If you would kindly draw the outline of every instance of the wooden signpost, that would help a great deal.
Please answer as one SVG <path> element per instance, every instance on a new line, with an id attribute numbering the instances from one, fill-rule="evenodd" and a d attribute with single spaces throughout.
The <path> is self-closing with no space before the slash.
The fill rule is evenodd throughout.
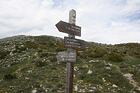
<path id="1" fill-rule="evenodd" d="M 75 25 L 76 21 L 76 11 L 72 9 L 69 13 L 69 23 L 61 21 L 56 24 L 57 29 L 61 32 L 66 33 L 70 36 L 64 38 L 64 44 L 66 45 L 64 45 L 67 49 L 67 51 L 59 52 L 56 57 L 57 57 L 57 59 L 58 61 L 67 62 L 67 69 L 66 84 L 67 82 L 66 87 L 66 92 L 64 93 L 72 93 L 73 89 L 73 80 L 74 62 L 76 62 L 76 52 L 75 48 L 84 48 L 84 42 L 83 40 L 75 39 L 75 35 L 77 36 L 81 36 L 81 28 L 82 27 L 78 26 Z"/>

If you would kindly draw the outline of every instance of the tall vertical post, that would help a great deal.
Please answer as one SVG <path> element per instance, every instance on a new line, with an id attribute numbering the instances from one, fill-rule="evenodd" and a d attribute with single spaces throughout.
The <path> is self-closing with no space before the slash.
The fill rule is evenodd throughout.
<path id="1" fill-rule="evenodd" d="M 73 89 L 73 77 L 74 67 L 74 63 L 70 62 L 67 62 L 66 66 L 67 70 L 66 83 L 66 93 L 72 93 Z M 71 24 L 75 24 L 76 22 L 76 11 L 72 9 L 71 11 L 70 9 L 69 16 L 69 23 Z M 75 52 L 77 51 L 71 48 L 68 48 L 67 51 L 70 52 Z M 69 34 L 70 39 L 71 38 L 76 38 L 74 37 L 76 36 L 72 35 Z"/>

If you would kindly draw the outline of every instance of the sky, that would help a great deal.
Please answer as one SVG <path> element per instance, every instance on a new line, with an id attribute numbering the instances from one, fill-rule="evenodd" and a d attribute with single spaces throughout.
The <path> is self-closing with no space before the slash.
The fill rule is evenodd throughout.
<path id="1" fill-rule="evenodd" d="M 0 38 L 1 38 L 18 35 L 48 35 L 60 37 L 62 38 L 67 35 L 66 33 L 62 33 L 58 31 L 54 24 L 58 23 L 61 20 L 67 22 L 69 17 L 69 12 L 71 9 L 75 9 L 77 14 L 76 15 L 76 25 L 80 26 L 82 27 L 81 32 L 81 37 L 75 37 L 81 39 L 88 41 L 96 42 L 100 43 L 111 44 L 126 43 L 131 42 L 140 43 L 140 0 L 0 0 Z"/>

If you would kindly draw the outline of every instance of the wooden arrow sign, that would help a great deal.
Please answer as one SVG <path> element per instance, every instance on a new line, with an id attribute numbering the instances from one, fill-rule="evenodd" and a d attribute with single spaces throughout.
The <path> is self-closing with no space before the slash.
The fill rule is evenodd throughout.
<path id="1" fill-rule="evenodd" d="M 61 32 L 67 33 L 72 35 L 81 36 L 81 27 L 77 26 L 73 24 L 72 24 L 62 21 L 58 22 L 56 25 L 57 29 Z"/>
<path id="2" fill-rule="evenodd" d="M 84 49 L 86 46 L 86 42 L 84 40 L 76 39 L 68 37 L 64 37 L 64 46 L 67 48 L 71 48 L 80 49 Z"/>
<path id="3" fill-rule="evenodd" d="M 62 52 L 58 52 L 57 57 L 56 55 L 57 61 L 62 62 L 76 62 L 76 52 L 70 52 L 64 51 Z"/>

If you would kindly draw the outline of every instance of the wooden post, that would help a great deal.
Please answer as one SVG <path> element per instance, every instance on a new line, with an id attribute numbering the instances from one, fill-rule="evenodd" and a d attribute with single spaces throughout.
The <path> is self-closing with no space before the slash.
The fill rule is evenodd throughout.
<path id="1" fill-rule="evenodd" d="M 73 77 L 74 67 L 74 63 L 71 62 L 67 62 L 66 69 L 67 67 L 67 71 L 66 82 L 66 93 L 72 93 L 73 91 Z M 72 9 L 71 11 L 70 9 L 69 16 L 69 23 L 71 24 L 75 24 L 76 22 L 76 11 Z M 68 48 L 67 51 L 70 52 L 75 52 L 77 51 L 71 48 Z M 71 38 L 76 38 L 74 37 L 76 36 L 72 35 L 69 34 L 70 39 Z"/>

